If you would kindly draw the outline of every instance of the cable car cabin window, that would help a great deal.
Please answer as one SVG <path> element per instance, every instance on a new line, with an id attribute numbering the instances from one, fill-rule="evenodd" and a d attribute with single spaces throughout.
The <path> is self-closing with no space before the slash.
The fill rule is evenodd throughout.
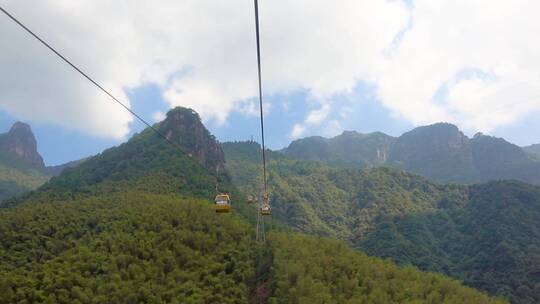
<path id="1" fill-rule="evenodd" d="M 230 203 L 226 200 L 217 200 L 216 203 L 218 205 L 226 205 Z"/>

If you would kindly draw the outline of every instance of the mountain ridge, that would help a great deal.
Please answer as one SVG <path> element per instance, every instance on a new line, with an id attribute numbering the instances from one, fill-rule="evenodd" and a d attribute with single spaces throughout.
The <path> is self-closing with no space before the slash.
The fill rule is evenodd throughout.
<path id="1" fill-rule="evenodd" d="M 472 183 L 503 179 L 515 179 L 535 184 L 540 184 L 540 161 L 530 156 L 534 148 L 521 148 L 503 139 L 478 133 L 471 138 L 462 133 L 455 125 L 447 123 L 438 123 L 431 125 L 418 127 L 397 137 L 393 137 L 380 132 L 364 134 L 353 131 L 346 131 L 334 138 L 310 137 L 294 141 L 280 152 L 292 158 L 300 160 L 317 161 L 344 168 L 352 167 L 359 168 L 365 168 L 381 166 L 388 166 L 407 170 L 441 182 Z M 370 142 L 365 138 L 377 138 Z"/>

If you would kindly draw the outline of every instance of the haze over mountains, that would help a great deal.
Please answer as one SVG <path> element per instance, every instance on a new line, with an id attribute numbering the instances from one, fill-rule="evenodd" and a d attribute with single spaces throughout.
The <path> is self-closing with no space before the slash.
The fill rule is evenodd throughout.
<path id="1" fill-rule="evenodd" d="M 535 184 L 540 184 L 540 163 L 536 153 L 540 150 L 537 145 L 521 148 L 502 139 L 477 133 L 473 138 L 466 137 L 456 126 L 445 123 L 438 123 L 433 125 L 416 128 L 396 138 L 379 132 L 367 134 L 362 134 L 352 131 L 347 131 L 340 135 L 333 138 L 312 137 L 296 140 L 280 152 L 290 157 L 301 160 L 317 161 L 345 168 L 349 167 L 362 168 L 385 166 L 399 168 L 422 175 L 428 178 L 443 182 L 470 183 L 506 179 L 514 179 Z"/>
<path id="2" fill-rule="evenodd" d="M 540 160 L 540 144 L 535 144 L 528 146 L 522 148 L 529 154 L 529 155 L 538 160 Z"/>

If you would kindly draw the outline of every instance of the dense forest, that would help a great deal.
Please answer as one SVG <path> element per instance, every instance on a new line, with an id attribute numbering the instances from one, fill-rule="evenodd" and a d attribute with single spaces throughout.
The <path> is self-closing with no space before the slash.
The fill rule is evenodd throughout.
<path id="1" fill-rule="evenodd" d="M 303 232 L 342 239 L 355 247 L 375 256 L 389 258 L 402 265 L 412 264 L 425 270 L 444 273 L 491 294 L 510 298 L 513 303 L 540 303 L 540 228 L 540 188 L 519 182 L 504 181 L 468 186 L 436 184 L 416 175 L 393 169 L 381 168 L 367 170 L 339 169 L 319 163 L 292 160 L 270 151 L 269 182 L 271 188 L 274 217 Z M 259 155 L 260 147 L 252 142 L 222 144 L 227 158 L 227 165 L 237 186 L 247 193 L 256 189 L 258 164 L 253 157 Z"/>
<path id="2" fill-rule="evenodd" d="M 255 209 L 244 202 L 243 195 L 231 182 L 228 174 L 215 169 L 223 165 L 223 153 L 205 129 L 195 133 L 199 137 L 182 141 L 182 152 L 167 145 L 147 129 L 119 147 L 112 148 L 53 178 L 43 186 L 23 197 L 8 201 L 0 210 L 0 303 L 294 303 L 322 303 L 320 298 L 339 303 L 455 303 L 504 303 L 442 276 L 422 272 L 412 267 L 401 268 L 390 262 L 368 257 L 336 241 L 295 235 L 288 228 L 274 229 L 265 245 L 255 241 L 253 224 Z M 216 186 L 233 194 L 233 214 L 221 215 L 214 212 L 211 202 Z M 179 131 L 199 128 L 199 120 L 188 119 L 191 125 L 161 124 L 156 126 L 173 140 Z M 174 119 L 193 113 L 180 109 L 168 116 Z"/>
<path id="3" fill-rule="evenodd" d="M 178 196 L 168 196 L 132 192 L 81 199 L 76 201 L 33 204 L 1 212 L 0 231 L 2 238 L 0 242 L 0 303 L 242 303 L 247 302 L 248 285 L 253 276 L 252 252 L 257 248 L 252 242 L 252 229 L 246 224 L 235 218 L 216 216 L 208 203 Z"/>
<path id="4" fill-rule="evenodd" d="M 343 243 L 279 232 L 271 233 L 267 245 L 254 242 L 253 227 L 234 214 L 216 215 L 208 202 L 175 195 L 158 195 L 132 191 L 51 203 L 29 204 L 0 211 L 0 303 L 255 303 L 262 283 L 267 287 L 262 296 L 270 303 L 501 303 L 440 275 L 426 274 L 411 267 L 400 268 L 389 262 L 371 258 L 347 248 Z"/>
<path id="5" fill-rule="evenodd" d="M 460 283 L 437 274 L 430 274 L 419 271 L 413 267 L 398 268 L 393 263 L 364 255 L 347 247 L 344 243 L 337 241 L 303 236 L 295 234 L 272 234 L 270 238 L 271 247 L 273 251 L 275 291 L 269 303 L 400 303 L 504 303 L 503 299 L 496 302 L 472 289 L 462 287 Z"/>

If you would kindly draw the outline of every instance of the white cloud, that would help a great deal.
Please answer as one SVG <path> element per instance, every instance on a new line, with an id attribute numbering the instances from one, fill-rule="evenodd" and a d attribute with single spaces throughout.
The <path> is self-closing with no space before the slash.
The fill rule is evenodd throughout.
<path id="1" fill-rule="evenodd" d="M 527 0 L 508 1 L 466 0 L 449 1 L 437 0 L 415 0 L 411 28 L 406 32 L 392 55 L 380 61 L 376 79 L 380 99 L 388 107 L 415 124 L 423 124 L 443 120 L 454 122 L 470 130 L 490 131 L 496 127 L 510 124 L 531 111 L 540 109 L 540 40 L 535 36 L 540 30 L 540 22 L 537 13 L 540 9 L 540 2 Z M 437 101 L 434 97 L 440 87 L 449 83 L 446 99 Z M 476 70 L 487 76 L 459 77 L 466 70 Z"/>
<path id="2" fill-rule="evenodd" d="M 148 82 L 160 85 L 170 106 L 180 105 L 194 107 L 205 120 L 214 120 L 222 124 L 243 102 L 257 95 L 253 8 L 251 2 L 237 0 L 225 1 L 196 0 L 151 2 L 125 0 L 113 1 L 99 0 L 91 1 L 30 0 L 8 2 L 2 5 L 40 35 L 129 104 L 122 91 Z M 261 1 L 261 16 L 264 88 L 267 94 L 288 92 L 300 88 L 310 89 L 313 98 L 323 98 L 338 92 L 350 90 L 358 78 L 363 78 L 379 52 L 391 41 L 395 31 L 407 20 L 407 12 L 399 1 L 343 1 L 338 4 L 326 1 Z M 0 37 L 5 40 L 0 45 L 0 65 L 5 72 L 0 77 L 0 108 L 24 120 L 52 122 L 93 134 L 118 138 L 127 134 L 130 117 L 85 81 L 2 16 L 0 20 Z"/>
<path id="3" fill-rule="evenodd" d="M 305 134 L 306 128 L 301 124 L 295 124 L 290 134 L 290 138 L 293 139 L 299 138 L 300 137 Z"/>
<path id="4" fill-rule="evenodd" d="M 327 137 L 332 137 L 337 135 L 343 132 L 343 128 L 338 120 L 329 120 L 325 125 L 321 135 Z"/>
<path id="5" fill-rule="evenodd" d="M 166 118 L 166 114 L 164 112 L 160 111 L 157 111 L 153 113 L 152 117 L 155 122 L 159 122 L 165 119 Z"/>
<path id="6" fill-rule="evenodd" d="M 325 125 L 336 102 L 333 97 L 349 93 L 359 80 L 375 85 L 380 101 L 394 113 L 415 124 L 422 124 L 443 120 L 454 122 L 467 128 L 485 131 L 514 122 L 528 112 L 540 109 L 540 40 L 535 37 L 540 30 L 540 2 L 529 0 L 501 1 L 473 0 L 415 0 L 411 9 L 402 1 L 373 0 L 361 1 L 293 0 L 295 1 L 260 1 L 264 91 L 268 95 L 304 89 L 309 92 L 308 100 L 321 108 L 310 113 L 302 124 Z M 125 0 L 109 1 L 28 0 L 6 2 L 1 4 L 128 104 L 124 90 L 148 83 L 158 83 L 169 106 L 182 105 L 192 107 L 205 119 L 225 123 L 234 110 L 251 116 L 257 114 L 257 104 L 252 102 L 257 93 L 253 7 L 250 1 L 165 0 L 156 6 L 154 2 Z M 119 138 L 127 135 L 130 116 L 4 17 L 0 17 L 0 108 L 21 119 L 55 123 L 95 135 Z M 478 70 L 493 77 L 458 77 L 463 70 Z M 447 91 L 442 101 L 433 98 L 444 85 Z M 306 126 L 299 126 L 291 134 L 304 134 Z"/>
<path id="7" fill-rule="evenodd" d="M 307 115 L 303 122 L 304 123 L 298 123 L 294 125 L 292 130 L 290 134 L 290 138 L 294 139 L 299 137 L 305 134 L 309 127 L 312 132 L 314 127 L 321 125 L 327 118 L 331 111 L 331 107 L 329 103 L 324 103 L 320 108 L 315 110 L 311 110 Z"/>
<path id="8" fill-rule="evenodd" d="M 326 119 L 329 114 L 331 109 L 329 104 L 324 104 L 320 109 L 311 111 L 306 118 L 305 122 L 308 124 L 317 125 L 321 123 Z"/>

